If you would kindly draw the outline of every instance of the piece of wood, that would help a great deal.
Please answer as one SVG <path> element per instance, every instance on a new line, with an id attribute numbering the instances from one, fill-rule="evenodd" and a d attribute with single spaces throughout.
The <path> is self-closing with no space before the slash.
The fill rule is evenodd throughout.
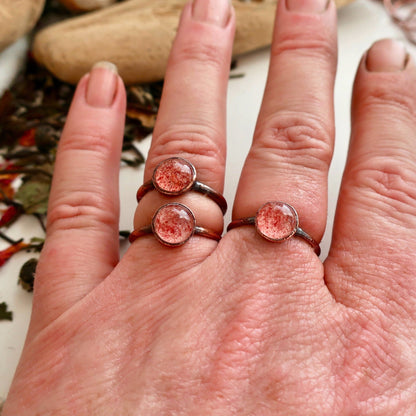
<path id="1" fill-rule="evenodd" d="M 0 0 L 0 52 L 8 46 L 30 31 L 35 25 L 44 8 L 45 0 Z"/>
<path id="2" fill-rule="evenodd" d="M 70 83 L 76 83 L 96 62 L 104 60 L 112 62 L 117 65 L 120 74 L 126 84 L 149 82 L 163 79 L 171 46 L 175 36 L 179 17 L 186 0 L 127 0 L 104 9 L 73 18 L 44 29 L 35 38 L 33 49 L 35 58 L 59 78 Z M 235 8 L 237 19 L 237 28 L 233 52 L 235 56 L 270 45 L 273 30 L 276 0 L 267 0 L 260 2 L 245 2 L 234 0 L 233 4 Z M 344 2 L 350 0 L 338 0 Z"/>

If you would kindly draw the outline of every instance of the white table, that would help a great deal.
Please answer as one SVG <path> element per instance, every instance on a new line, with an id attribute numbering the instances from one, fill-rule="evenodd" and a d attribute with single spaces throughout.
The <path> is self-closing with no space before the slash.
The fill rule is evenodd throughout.
<path id="1" fill-rule="evenodd" d="M 403 40 L 410 52 L 415 54 L 416 48 L 407 42 L 403 34 L 392 22 L 380 3 L 368 0 L 359 0 L 339 10 L 339 68 L 336 85 L 335 94 L 337 140 L 329 181 L 329 198 L 328 225 L 322 246 L 324 258 L 328 252 L 337 195 L 346 156 L 350 131 L 350 102 L 351 88 L 357 65 L 364 51 L 377 39 L 388 37 Z M 268 50 L 262 50 L 239 59 L 236 72 L 246 74 L 243 78 L 232 79 L 229 84 L 228 109 L 228 159 L 225 194 L 226 199 L 231 203 L 233 199 L 240 171 L 250 144 L 262 96 L 268 68 Z M 18 272 L 24 261 L 33 255 L 20 252 L 0 269 L 0 302 L 6 301 L 14 314 L 13 322 L 4 321 L 0 322 L 0 399 L 6 397 L 23 345 L 30 315 L 32 295 L 24 291 L 16 282 Z M 124 167 L 121 174 L 121 198 L 122 204 L 120 224 L 121 229 L 130 229 L 133 215 L 136 205 L 135 192 L 142 179 L 142 172 Z M 13 77 L 24 55 L 27 41 L 21 40 L 0 55 L 0 93 Z M 7 231 L 12 238 L 27 235 L 42 234 L 37 225 L 30 217 L 19 221 Z M 146 153 L 150 142 L 149 137 L 139 145 Z M 226 220 L 227 224 L 230 218 L 228 213 Z"/>

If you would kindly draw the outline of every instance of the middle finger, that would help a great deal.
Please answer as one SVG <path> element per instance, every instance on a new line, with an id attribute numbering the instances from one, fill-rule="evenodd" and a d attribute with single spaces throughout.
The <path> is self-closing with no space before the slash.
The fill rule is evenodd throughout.
<path id="1" fill-rule="evenodd" d="M 333 150 L 334 127 L 333 106 L 333 91 L 336 68 L 336 9 L 333 1 L 321 0 L 287 0 L 278 2 L 278 6 L 268 79 L 252 147 L 245 163 L 235 201 L 233 217 L 238 218 L 253 216 L 258 208 L 266 202 L 274 200 L 288 202 L 299 212 L 300 224 L 317 242 L 321 239 L 326 223 L 327 195 L 327 174 Z"/>

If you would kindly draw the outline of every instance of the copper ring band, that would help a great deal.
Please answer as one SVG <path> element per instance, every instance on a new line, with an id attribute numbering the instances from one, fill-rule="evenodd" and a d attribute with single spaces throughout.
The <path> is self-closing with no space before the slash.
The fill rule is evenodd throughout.
<path id="1" fill-rule="evenodd" d="M 132 244 L 138 238 L 146 235 L 153 234 L 160 243 L 169 247 L 177 247 L 186 243 L 192 236 L 196 235 L 219 241 L 222 236 L 210 230 L 196 225 L 196 221 L 195 216 L 191 210 L 185 205 L 178 203 L 170 203 L 162 206 L 155 212 L 151 224 L 134 230 L 129 236 L 129 240 Z"/>
<path id="2" fill-rule="evenodd" d="M 138 189 L 136 197 L 138 202 L 150 191 L 155 189 L 164 195 L 171 196 L 181 195 L 189 191 L 194 191 L 205 195 L 215 202 L 219 207 L 224 215 L 227 210 L 227 203 L 224 197 L 209 186 L 198 181 L 196 177 L 196 169 L 190 162 L 183 158 L 177 157 L 173 157 L 163 161 L 156 166 L 153 173 L 152 179 L 146 182 Z"/>
<path id="3" fill-rule="evenodd" d="M 321 252 L 320 246 L 312 237 L 299 227 L 299 220 L 298 215 L 294 207 L 286 203 L 278 201 L 272 201 L 266 203 L 259 209 L 254 217 L 248 217 L 232 221 L 227 228 L 227 232 L 241 226 L 254 225 L 259 235 L 269 241 L 276 242 L 283 242 L 295 236 L 300 237 L 310 244 L 316 254 L 319 256 Z"/>

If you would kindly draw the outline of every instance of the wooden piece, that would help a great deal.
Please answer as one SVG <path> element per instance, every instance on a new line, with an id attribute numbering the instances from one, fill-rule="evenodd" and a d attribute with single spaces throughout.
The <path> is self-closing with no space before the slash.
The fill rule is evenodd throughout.
<path id="1" fill-rule="evenodd" d="M 34 27 L 43 10 L 45 0 L 0 0 L 0 51 L 1 51 L 27 33 Z"/>
<path id="2" fill-rule="evenodd" d="M 70 19 L 45 29 L 36 36 L 33 49 L 35 58 L 59 78 L 70 83 L 76 83 L 98 61 L 107 60 L 117 65 L 120 74 L 126 84 L 149 82 L 163 79 L 171 46 L 176 32 L 179 17 L 186 0 L 129 0 L 114 5 L 108 8 Z M 245 2 L 233 0 L 237 18 L 237 28 L 233 54 L 238 55 L 270 45 L 272 34 L 276 4 L 276 0 L 267 0 L 260 2 Z M 336 0 L 344 3 L 352 0 Z"/>

